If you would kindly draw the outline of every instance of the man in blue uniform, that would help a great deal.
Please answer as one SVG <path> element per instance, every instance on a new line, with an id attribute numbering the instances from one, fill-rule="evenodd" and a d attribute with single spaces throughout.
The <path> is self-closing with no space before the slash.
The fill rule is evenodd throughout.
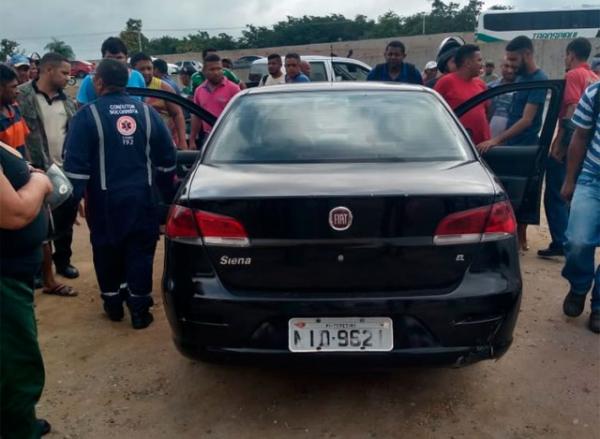
<path id="1" fill-rule="evenodd" d="M 154 109 L 124 93 L 128 78 L 127 66 L 117 61 L 106 59 L 99 64 L 93 83 L 98 99 L 80 110 L 72 119 L 65 143 L 64 171 L 74 184 L 74 197 L 78 200 L 86 193 L 87 222 L 90 228 L 95 269 L 106 313 L 111 320 L 120 321 L 124 317 L 123 302 L 127 303 L 131 316 L 132 326 L 136 329 L 144 329 L 154 320 L 149 310 L 153 303 L 151 297 L 153 260 L 159 233 L 159 218 L 155 188 L 159 189 L 165 198 L 171 197 L 175 167 L 176 153 L 168 130 Z M 129 286 L 125 295 L 119 286 L 125 281 Z"/>

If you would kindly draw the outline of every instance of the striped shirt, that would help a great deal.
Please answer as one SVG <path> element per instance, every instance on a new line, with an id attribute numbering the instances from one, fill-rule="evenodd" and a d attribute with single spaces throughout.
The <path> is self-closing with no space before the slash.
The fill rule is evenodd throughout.
<path id="1" fill-rule="evenodd" d="M 588 150 L 583 165 L 582 174 L 587 174 L 593 177 L 600 177 L 600 116 L 594 122 L 594 103 L 597 99 L 596 96 L 600 87 L 600 83 L 596 83 L 588 87 L 585 91 L 580 100 L 576 110 L 572 118 L 573 123 L 577 126 L 584 129 L 589 130 L 595 127 L 592 140 L 589 145 Z"/>

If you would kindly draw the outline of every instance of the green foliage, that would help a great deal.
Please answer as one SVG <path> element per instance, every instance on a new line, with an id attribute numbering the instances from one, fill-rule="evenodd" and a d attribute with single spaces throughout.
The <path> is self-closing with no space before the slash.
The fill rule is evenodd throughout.
<path id="1" fill-rule="evenodd" d="M 52 38 L 52 41 L 47 44 L 44 48 L 46 51 L 58 53 L 64 56 L 70 60 L 75 60 L 75 54 L 73 50 L 70 45 L 63 41 L 56 38 Z"/>
<path id="2" fill-rule="evenodd" d="M 226 50 L 246 48 L 259 48 L 366 39 L 452 32 L 467 32 L 475 30 L 477 17 L 483 6 L 483 1 L 471 0 L 461 8 L 459 3 L 433 0 L 430 13 L 420 13 L 409 16 L 401 16 L 393 11 L 388 11 L 374 20 L 360 14 L 352 20 L 340 14 L 332 14 L 325 16 L 316 16 L 288 17 L 270 27 L 247 25 L 238 39 L 223 32 L 215 36 L 203 31 L 180 38 L 165 36 L 148 40 L 142 33 L 142 20 L 128 19 L 125 30 L 120 34 L 132 52 L 139 44 L 138 35 L 141 40 L 144 51 L 150 54 L 167 54 L 189 52 L 198 52 L 210 47 L 220 50 Z"/>
<path id="3" fill-rule="evenodd" d="M 7 58 L 13 55 L 18 53 L 22 53 L 22 50 L 18 50 L 19 44 L 15 41 L 7 39 L 2 39 L 0 42 L 0 62 L 4 62 Z"/>
<path id="4" fill-rule="evenodd" d="M 126 28 L 118 35 L 124 42 L 128 49 L 130 53 L 133 53 L 144 50 L 148 47 L 149 41 L 147 37 L 143 35 L 142 30 L 142 20 L 130 18 L 126 24 Z M 168 53 L 175 53 L 173 52 L 165 52 Z"/>

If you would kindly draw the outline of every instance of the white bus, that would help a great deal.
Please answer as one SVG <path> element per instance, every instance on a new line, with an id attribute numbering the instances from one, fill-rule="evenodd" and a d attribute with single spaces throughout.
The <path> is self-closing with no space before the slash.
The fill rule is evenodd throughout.
<path id="1" fill-rule="evenodd" d="M 512 10 L 491 10 L 482 12 L 479 16 L 475 37 L 477 41 L 487 42 L 502 41 L 509 41 L 520 35 L 525 35 L 532 39 L 543 40 L 571 39 L 579 37 L 595 38 L 600 36 L 600 8 L 584 7 L 575 9 L 526 11 Z"/>

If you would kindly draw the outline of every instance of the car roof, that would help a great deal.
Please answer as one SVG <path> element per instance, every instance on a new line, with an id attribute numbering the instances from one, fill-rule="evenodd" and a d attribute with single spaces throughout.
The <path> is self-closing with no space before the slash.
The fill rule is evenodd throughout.
<path id="1" fill-rule="evenodd" d="M 343 82 L 325 82 L 303 83 L 276 85 L 265 87 L 255 87 L 244 90 L 241 94 L 253 95 L 257 94 L 282 93 L 304 91 L 314 92 L 321 91 L 387 91 L 424 92 L 436 95 L 431 89 L 426 87 L 417 85 L 382 82 L 341 81 Z"/>
<path id="2" fill-rule="evenodd" d="M 341 62 L 349 62 L 351 63 L 366 64 L 361 61 L 356 59 L 351 58 L 339 57 L 334 57 L 319 55 L 299 55 L 303 61 L 322 61 L 329 60 Z M 253 64 L 258 64 L 267 63 L 267 58 L 263 57 L 253 62 Z M 282 56 L 283 59 L 286 56 Z"/>

